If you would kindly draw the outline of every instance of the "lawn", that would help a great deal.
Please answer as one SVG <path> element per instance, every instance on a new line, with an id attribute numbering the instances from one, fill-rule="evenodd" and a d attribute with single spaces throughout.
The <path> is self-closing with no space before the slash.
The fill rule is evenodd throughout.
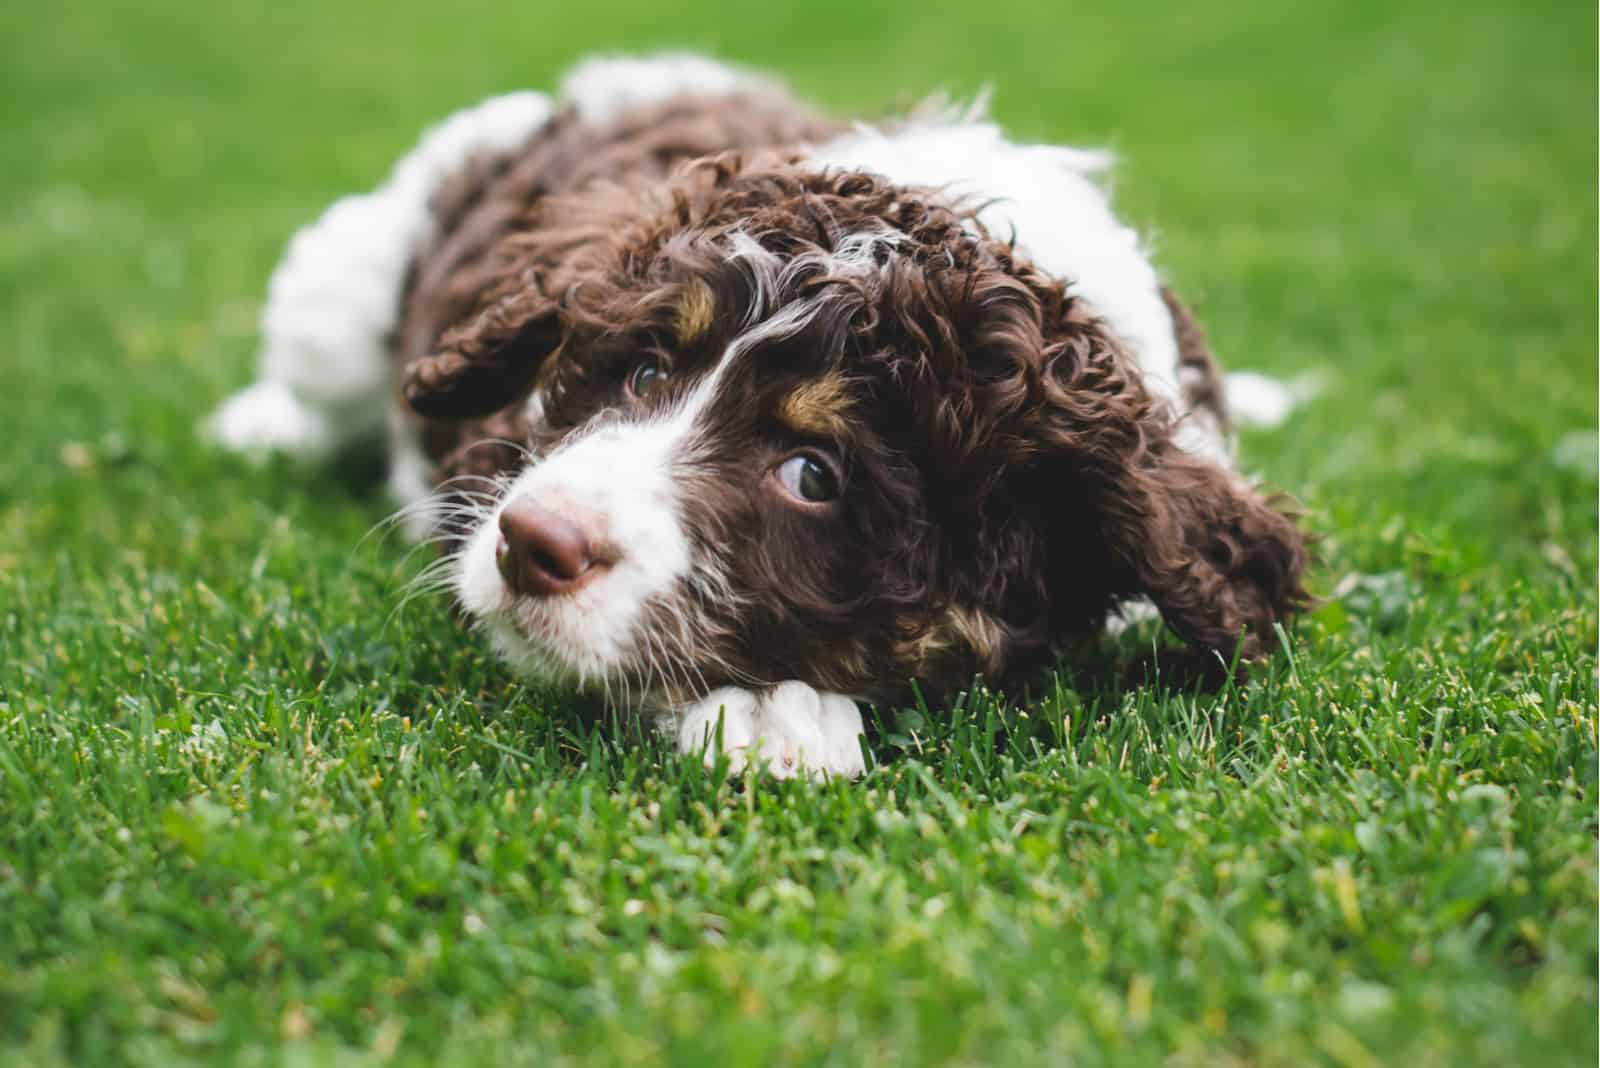
<path id="1" fill-rule="evenodd" d="M 1065 3 L 612 4 L 223 3 L 117 2 L 0 6 L 0 877 L 0 1064 L 885 1064 L 1594 1065 L 1596 1058 L 1596 24 L 1592 4 L 1232 0 L 1089 12 Z M 1113 145 L 1122 158 L 1115 191 L 1232 366 L 1319 379 L 1322 392 L 1282 428 L 1244 437 L 1247 466 L 1301 499 L 1322 542 L 1314 586 L 1328 598 L 1248 687 L 1213 695 L 1119 688 L 1097 658 L 947 707 L 877 710 L 876 765 L 860 784 L 723 783 L 583 701 L 519 684 L 433 600 L 400 601 L 424 557 L 368 532 L 389 510 L 367 472 L 256 468 L 198 443 L 196 420 L 249 377 L 263 283 L 287 236 L 337 194 L 373 185 L 426 121 L 493 92 L 543 85 L 586 50 L 692 46 L 781 71 L 807 96 L 845 112 L 880 114 L 936 86 L 967 94 L 993 81 L 995 113 L 1021 136 Z M 1100 651 L 1113 664 L 1157 637 L 1146 629 Z"/>

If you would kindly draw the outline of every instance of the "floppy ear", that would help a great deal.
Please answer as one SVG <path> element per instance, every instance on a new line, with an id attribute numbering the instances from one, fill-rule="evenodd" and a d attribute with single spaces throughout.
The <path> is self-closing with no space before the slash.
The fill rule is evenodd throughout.
<path id="1" fill-rule="evenodd" d="M 534 279 L 524 279 L 514 291 L 490 300 L 479 312 L 444 332 L 434 353 L 414 359 L 405 369 L 402 393 L 411 408 L 425 417 L 455 419 L 484 415 L 504 408 L 525 392 L 548 357 L 560 346 L 561 332 L 555 302 L 545 296 Z"/>
<path id="2" fill-rule="evenodd" d="M 1179 636 L 1230 661 L 1237 650 L 1246 660 L 1262 656 L 1276 644 L 1273 626 L 1309 604 L 1301 579 L 1307 562 L 1305 537 L 1279 505 L 1221 462 L 1186 451 L 1175 441 L 1175 416 L 1165 402 L 1149 395 L 1134 359 L 1080 301 L 1053 302 L 1046 293 L 1041 395 L 1034 432 L 1042 449 L 1032 491 L 1055 496 L 1045 507 L 1047 569 L 1053 617 L 1081 628 L 1086 597 L 1091 614 L 1125 597 L 1147 596 Z"/>
<path id="3" fill-rule="evenodd" d="M 1121 498 L 1111 512 L 1119 517 L 1108 531 L 1115 547 L 1128 563 L 1138 592 L 1149 596 L 1178 635 L 1231 661 L 1236 651 L 1247 661 L 1270 651 L 1277 642 L 1273 625 L 1307 606 L 1309 598 L 1301 583 L 1307 559 L 1304 535 L 1274 501 L 1214 461 L 1189 454 L 1169 443 L 1129 473 L 1128 484 L 1111 492 Z"/>

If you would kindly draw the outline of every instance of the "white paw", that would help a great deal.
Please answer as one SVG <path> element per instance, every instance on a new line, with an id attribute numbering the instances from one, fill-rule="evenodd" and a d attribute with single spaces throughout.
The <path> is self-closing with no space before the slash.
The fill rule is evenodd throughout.
<path id="1" fill-rule="evenodd" d="M 683 710 L 678 723 L 677 742 L 680 752 L 703 755 L 708 767 L 716 760 L 715 733 L 720 722 L 722 750 L 729 758 L 732 774 L 752 765 L 761 766 L 776 778 L 845 776 L 854 779 L 865 772 L 859 741 L 864 729 L 859 710 L 853 700 L 841 695 L 821 693 L 798 681 L 790 681 L 768 690 L 756 692 L 730 687 L 719 689 Z"/>
<path id="2" fill-rule="evenodd" d="M 1256 372 L 1236 371 L 1225 375 L 1224 390 L 1228 411 L 1234 422 L 1241 427 L 1269 429 L 1282 425 L 1298 406 L 1315 398 L 1321 392 L 1322 382 L 1317 375 L 1303 375 L 1286 382 Z"/>
<path id="3" fill-rule="evenodd" d="M 208 419 L 204 429 L 207 436 L 228 450 L 260 457 L 271 452 L 283 452 L 311 459 L 322 458 L 331 452 L 339 440 L 331 421 L 324 412 L 299 400 L 285 383 L 273 381 L 261 381 L 229 397 Z"/>
<path id="4" fill-rule="evenodd" d="M 704 698 L 682 710 L 677 725 L 676 741 L 679 753 L 702 754 L 708 767 L 715 763 L 719 728 L 721 733 L 721 751 L 729 754 L 734 773 L 743 769 L 746 751 L 754 735 L 756 695 L 748 691 L 727 687 L 713 691 Z"/>

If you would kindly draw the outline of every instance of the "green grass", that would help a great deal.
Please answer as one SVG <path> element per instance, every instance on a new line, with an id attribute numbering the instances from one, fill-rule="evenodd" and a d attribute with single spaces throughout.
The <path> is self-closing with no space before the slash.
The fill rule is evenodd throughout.
<path id="1" fill-rule="evenodd" d="M 1211 1 L 1105 14 L 1040 3 L 542 5 L 381 3 L 186 4 L 144 2 L 0 7 L 0 426 L 0 1064 L 911 1064 L 1592 1065 L 1596 1058 L 1596 26 L 1591 4 Z M 1344 593 L 1294 630 L 1291 650 L 1245 690 L 1205 698 L 1051 679 L 947 708 L 882 710 L 877 765 L 861 784 L 724 783 L 570 699 L 521 687 L 433 601 L 395 609 L 420 560 L 395 541 L 359 543 L 387 506 L 368 485 L 278 464 L 259 470 L 196 443 L 196 419 L 249 377 L 256 305 L 285 237 L 335 195 L 373 184 L 424 122 L 496 90 L 545 85 L 577 53 L 665 45 L 702 47 L 785 72 L 803 92 L 840 110 L 878 112 L 931 87 L 996 85 L 995 111 L 1020 134 L 1117 147 L 1119 204 L 1155 234 L 1161 260 L 1232 365 L 1324 376 L 1324 394 L 1283 429 L 1246 438 L 1248 465 L 1306 501 L 1323 546 L 1316 587 Z"/>

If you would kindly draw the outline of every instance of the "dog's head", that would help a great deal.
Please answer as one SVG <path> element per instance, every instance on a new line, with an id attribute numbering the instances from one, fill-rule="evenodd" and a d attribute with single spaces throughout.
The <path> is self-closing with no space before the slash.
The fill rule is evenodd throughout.
<path id="1" fill-rule="evenodd" d="M 547 203 L 536 226 L 502 243 L 477 311 L 445 332 L 436 351 L 409 366 L 404 390 L 413 409 L 434 419 L 496 419 L 527 439 L 490 488 L 464 491 L 456 559 L 456 594 L 510 656 L 630 692 L 681 697 L 721 684 L 800 680 L 829 692 L 885 697 L 917 678 L 937 688 L 1030 665 L 1061 643 L 1093 633 L 1119 600 L 1148 595 L 1180 636 L 1224 655 L 1258 656 L 1272 640 L 1272 624 L 1300 604 L 1304 545 L 1294 525 L 1234 474 L 1173 444 L 1174 414 L 1145 389 L 1134 361 L 1088 305 L 938 197 L 853 172 L 818 172 L 792 160 L 727 157 L 702 162 L 644 190 L 609 185 Z M 445 474 L 474 471 L 470 442 Z"/>

